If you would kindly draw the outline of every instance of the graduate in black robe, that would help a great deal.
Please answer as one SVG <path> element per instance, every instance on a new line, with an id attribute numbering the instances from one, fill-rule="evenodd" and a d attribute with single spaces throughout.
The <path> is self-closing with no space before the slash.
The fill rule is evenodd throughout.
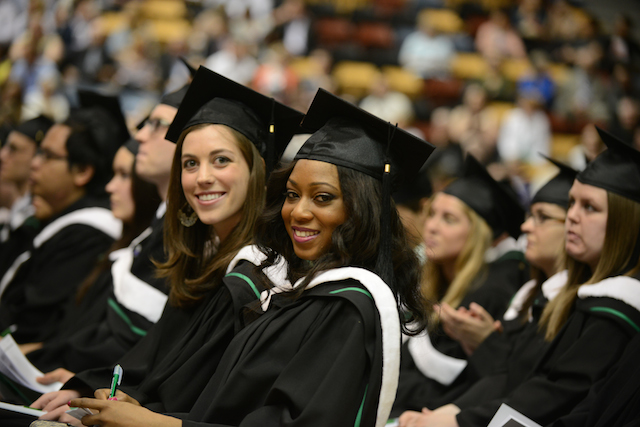
<path id="1" fill-rule="evenodd" d="M 289 277 L 296 285 L 278 284 L 260 296 L 266 313 L 242 330 L 231 342 L 210 382 L 189 413 L 181 415 L 184 421 L 126 407 L 124 403 L 76 399 L 70 404 L 102 408 L 99 417 L 106 416 L 126 424 L 129 416 L 143 416 L 150 425 L 343 425 L 385 425 L 394 396 L 398 369 L 401 322 L 399 306 L 411 310 L 418 325 L 423 325 L 426 319 L 425 306 L 416 287 L 419 271 L 417 258 L 407 243 L 402 224 L 390 201 L 390 186 L 380 184 L 381 179 L 389 185 L 389 178 L 417 172 L 433 148 L 425 142 L 391 126 L 320 89 L 303 123 L 316 133 L 302 146 L 291 165 L 272 174 L 267 191 L 267 208 L 259 223 L 256 238 L 268 258 L 262 266 L 269 266 L 282 257 L 287 261 Z M 381 271 L 394 286 L 390 288 L 375 271 Z M 102 422 L 90 417 L 84 419 L 87 423 Z M 380 225 L 388 225 L 390 229 L 379 231 Z M 389 157 L 385 156 L 386 147 L 391 147 Z"/>
<path id="2" fill-rule="evenodd" d="M 545 328 L 545 338 L 550 344 L 533 368 L 517 369 L 520 364 L 514 362 L 504 377 L 503 396 L 485 393 L 488 388 L 479 383 L 452 404 L 421 415 L 421 420 L 405 418 L 404 423 L 470 426 L 487 424 L 501 403 L 505 403 L 537 422 L 545 425 L 567 414 L 586 397 L 591 387 L 599 383 L 620 358 L 631 340 L 638 335 L 640 320 L 640 281 L 631 276 L 639 268 L 640 248 L 640 153 L 603 131 L 598 130 L 608 149 L 578 175 L 570 191 L 570 203 L 566 221 L 567 235 L 566 251 L 569 256 L 567 284 L 544 311 L 540 322 Z M 626 228 L 609 228 L 617 222 L 623 221 Z M 562 312 L 569 316 L 563 320 Z"/>
<path id="3" fill-rule="evenodd" d="M 285 281 L 284 268 L 268 269 L 258 275 L 270 276 L 272 269 L 277 278 L 255 279 L 254 267 L 262 262 L 264 255 L 246 244 L 252 240 L 255 220 L 264 207 L 265 161 L 268 147 L 273 147 L 273 154 L 278 157 L 294 133 L 298 131 L 302 114 L 206 69 L 202 68 L 195 77 L 168 132 L 168 138 L 177 143 L 169 189 L 168 206 L 176 208 L 167 212 L 166 220 L 169 254 L 168 262 L 160 265 L 160 272 L 172 280 L 171 299 L 159 321 L 139 343 L 118 361 L 125 373 L 120 389 L 140 404 L 156 411 L 188 411 L 216 369 L 219 360 L 231 339 L 244 325 L 243 308 L 251 303 L 258 310 L 259 297 L 265 283 Z M 181 165 L 185 156 L 192 160 L 196 138 L 190 138 L 191 133 L 199 130 L 221 130 L 235 136 L 233 143 L 237 151 L 229 154 L 217 135 L 207 135 L 205 148 L 217 154 L 210 159 L 216 173 L 208 188 L 204 186 L 197 191 L 225 191 L 223 200 L 212 209 L 208 205 L 200 206 L 189 193 L 189 187 L 181 187 L 190 168 Z M 63 395 L 62 404 L 79 394 L 92 396 L 95 389 L 109 387 L 113 366 L 106 366 L 80 373 L 65 384 L 63 391 L 45 396 L 33 404 L 50 411 Z M 233 182 L 228 176 L 241 161 L 237 154 L 243 155 L 248 180 L 243 174 Z M 226 205 L 241 202 L 241 220 L 236 224 L 228 219 L 238 216 L 233 206 Z M 186 203 L 193 206 L 192 215 L 181 214 Z M 273 139 L 267 137 L 270 122 L 277 130 Z M 190 151 L 183 153 L 183 147 L 188 147 Z"/>
<path id="4" fill-rule="evenodd" d="M 85 279 L 74 296 L 67 304 L 65 315 L 60 324 L 59 331 L 43 343 L 43 347 L 27 355 L 31 362 L 46 373 L 56 368 L 73 365 L 69 362 L 63 363 L 65 359 L 74 357 L 73 331 L 78 329 L 78 325 L 89 327 L 100 322 L 105 318 L 108 306 L 107 301 L 112 291 L 112 254 L 117 251 L 130 245 L 131 241 L 149 226 L 161 201 L 156 186 L 143 180 L 135 173 L 135 155 L 138 150 L 138 142 L 130 138 L 116 155 L 117 166 L 114 162 L 114 179 L 110 182 L 127 180 L 130 189 L 128 192 L 132 202 L 131 211 L 115 206 L 114 215 L 123 222 L 123 235 L 111 246 L 109 255 L 97 263 L 92 271 Z M 116 201 L 122 206 L 124 201 Z M 115 196 L 122 198 L 121 193 Z"/>
<path id="5" fill-rule="evenodd" d="M 117 126 L 108 112 L 100 107 L 75 111 L 64 124 L 58 124 L 49 129 L 32 164 L 33 195 L 43 199 L 48 205 L 52 213 L 32 242 L 30 249 L 19 256 L 0 281 L 0 331 L 12 325 L 18 326 L 12 337 L 19 343 L 40 342 L 53 333 L 64 313 L 64 307 L 97 260 L 120 235 L 122 226 L 113 216 L 108 208 L 108 200 L 105 195 L 104 186 L 110 178 L 111 164 L 115 152 L 124 141 L 118 138 Z"/>
<path id="6" fill-rule="evenodd" d="M 479 304 L 493 317 L 499 317 L 506 309 L 512 296 L 528 278 L 528 269 L 521 251 L 509 251 L 491 263 L 485 263 L 486 252 L 492 239 L 500 242 L 513 241 L 520 233 L 519 228 L 524 216 L 524 211 L 514 196 L 492 178 L 472 156 L 467 156 L 464 176 L 446 187 L 442 193 L 436 195 L 425 227 L 426 251 L 432 253 L 424 283 L 430 299 L 450 303 L 458 307 L 469 308 L 471 303 Z M 461 345 L 445 333 L 442 322 L 438 321 L 436 328 L 428 333 L 405 339 L 398 392 L 393 412 L 395 416 L 408 409 L 420 409 L 450 389 L 466 365 L 467 354 Z M 445 239 L 458 223 L 440 216 L 440 212 L 446 212 L 445 216 L 451 214 L 449 203 L 454 201 L 460 206 L 459 215 L 467 217 L 470 224 L 466 239 L 455 254 L 453 244 L 446 244 Z M 443 277 L 446 263 L 455 263 L 454 278 L 448 280 Z M 468 272 L 469 266 L 476 266 L 473 274 Z M 466 285 L 458 278 L 466 275 Z M 482 235 L 482 243 L 474 240 Z M 461 295 L 455 298 L 454 291 Z M 436 214 L 434 207 L 440 210 Z"/>

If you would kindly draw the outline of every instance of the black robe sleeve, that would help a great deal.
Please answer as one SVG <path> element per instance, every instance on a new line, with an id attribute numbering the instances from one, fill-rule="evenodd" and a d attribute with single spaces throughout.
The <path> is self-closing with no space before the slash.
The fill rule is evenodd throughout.
<path id="1" fill-rule="evenodd" d="M 456 417 L 460 427 L 486 425 L 503 402 L 542 425 L 547 424 L 568 413 L 586 396 L 591 386 L 599 381 L 620 357 L 633 334 L 628 325 L 618 317 L 612 316 L 605 312 L 592 311 L 593 304 L 607 305 L 636 318 L 639 314 L 636 310 L 619 301 L 603 298 L 591 298 L 585 301 L 577 300 L 576 309 L 531 375 L 517 385 L 513 383 L 513 378 L 523 373 L 510 374 L 508 389 L 512 390 L 506 397 L 500 398 L 475 406 L 467 406 L 462 399 L 455 402 L 462 410 Z"/>
<path id="2" fill-rule="evenodd" d="M 254 265 L 247 261 L 241 261 L 231 274 L 226 276 L 219 287 L 215 288 L 208 297 L 195 307 L 179 308 L 167 305 L 160 320 L 141 341 L 118 361 L 125 371 L 119 388 L 136 399 L 144 406 L 157 412 L 188 412 L 214 373 L 221 357 L 232 338 L 243 326 L 241 312 L 246 306 L 256 304 L 259 300 L 259 292 L 263 290 L 263 281 L 254 278 Z M 81 372 L 64 386 L 68 389 L 95 389 L 109 386 L 113 368 L 109 366 Z"/>
<path id="3" fill-rule="evenodd" d="M 61 331 L 45 343 L 44 347 L 27 355 L 29 360 L 42 371 L 48 371 L 61 367 L 75 373 L 101 366 L 112 365 L 141 339 L 155 323 L 136 312 L 128 309 L 118 302 L 112 289 L 105 299 L 105 305 L 99 309 L 104 313 L 101 318 L 70 331 Z M 152 260 L 162 261 L 164 256 L 162 223 L 156 220 L 152 228 L 152 233 L 133 249 L 135 254 L 130 272 L 139 279 L 164 293 L 168 292 L 165 279 L 156 277 L 156 270 Z"/>
<path id="4" fill-rule="evenodd" d="M 551 427 L 578 427 L 637 426 L 640 419 L 640 370 L 637 365 L 640 360 L 640 333 L 630 342 L 621 359 L 599 383 L 592 388 L 587 398 L 582 401 L 571 413 L 555 422 Z"/>
<path id="5" fill-rule="evenodd" d="M 75 296 L 76 289 L 91 270 L 100 256 L 104 255 L 113 242 L 112 238 L 91 226 L 77 224 L 66 227 L 33 252 L 30 259 L 19 270 L 5 291 L 0 302 L 0 330 L 14 323 L 19 327 L 13 336 L 18 343 L 41 342 L 54 333 L 64 314 L 64 308 L 69 300 Z"/>
<path id="6" fill-rule="evenodd" d="M 435 408 L 454 399 L 466 391 L 469 386 L 478 379 L 478 374 L 473 371 L 466 369 L 449 384 L 444 384 L 423 374 L 417 366 L 406 342 L 402 348 L 402 360 L 397 397 L 392 412 L 392 416 L 398 416 L 406 410 L 420 410 L 424 407 Z M 490 264 L 488 268 L 477 280 L 476 285 L 472 288 L 461 302 L 460 306 L 468 308 L 473 301 L 482 306 L 495 318 L 500 318 L 505 311 L 513 295 L 522 285 L 527 278 L 525 264 L 518 258 L 507 257 Z M 457 359 L 466 360 L 467 356 L 458 342 L 447 336 L 440 324 L 429 336 L 432 344 L 436 351 Z M 503 351 L 507 351 L 511 347 L 499 338 L 499 342 L 503 345 Z"/>

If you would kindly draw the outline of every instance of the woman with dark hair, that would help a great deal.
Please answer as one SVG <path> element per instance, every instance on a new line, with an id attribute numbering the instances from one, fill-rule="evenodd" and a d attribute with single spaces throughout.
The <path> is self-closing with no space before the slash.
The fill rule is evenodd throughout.
<path id="1" fill-rule="evenodd" d="M 135 171 L 135 159 L 138 149 L 139 143 L 131 138 L 115 154 L 113 168 L 114 176 L 107 185 L 106 190 L 110 195 L 111 209 L 115 217 L 123 220 L 123 227 L 122 236 L 112 246 L 110 252 L 126 247 L 149 226 L 161 201 L 156 186 L 141 179 Z M 80 286 L 66 316 L 59 330 L 67 331 L 79 323 L 84 325 L 86 321 L 91 321 L 86 316 L 96 316 L 103 312 L 99 307 L 104 307 L 111 281 L 109 268 L 112 262 L 109 257 L 105 257 L 94 269 Z M 99 279 L 103 285 L 97 287 Z M 100 278 L 103 274 L 110 277 Z M 77 317 L 79 313 L 83 317 Z"/>
<path id="2" fill-rule="evenodd" d="M 533 369 L 526 371 L 519 368 L 520 355 L 514 355 L 515 359 L 504 375 L 504 387 L 499 396 L 480 382 L 452 404 L 444 406 L 434 411 L 423 410 L 422 414 L 408 413 L 400 419 L 403 426 L 469 426 L 486 425 L 501 404 L 505 403 L 540 424 L 548 424 L 569 413 L 607 373 L 621 357 L 630 341 L 635 337 L 640 329 L 640 283 L 638 276 L 640 269 L 640 153 L 604 131 L 599 130 L 600 136 L 609 148 L 577 175 L 569 193 L 569 205 L 565 227 L 566 232 L 567 274 L 566 283 L 554 299 L 546 305 L 540 319 L 541 334 L 548 343 L 548 348 L 536 361 Z"/>
<path id="3" fill-rule="evenodd" d="M 160 274 L 168 278 L 170 286 L 169 301 L 159 321 L 139 343 L 117 361 L 124 368 L 124 376 L 117 395 L 119 400 L 163 412 L 187 412 L 210 378 L 231 338 L 244 326 L 240 313 L 244 305 L 257 301 L 261 283 L 255 278 L 254 265 L 261 264 L 251 246 L 256 218 L 263 209 L 266 171 L 264 158 L 271 149 L 276 158 L 298 127 L 302 114 L 202 67 L 196 75 L 167 134 L 169 140 L 176 142 L 168 194 L 165 222 L 167 261 L 158 265 Z M 65 384 L 63 390 L 44 396 L 33 404 L 50 412 L 42 418 L 70 422 L 77 421 L 64 413 L 69 400 L 75 397 L 94 395 L 107 399 L 110 390 L 98 390 L 109 386 L 113 365 L 79 372 Z M 268 136 L 269 122 L 277 129 L 274 139 Z"/>
<path id="4" fill-rule="evenodd" d="M 280 282 L 261 294 L 262 308 L 267 311 L 237 335 L 227 349 L 216 372 L 189 414 L 175 414 L 181 419 L 135 410 L 127 403 L 76 399 L 71 404 L 100 410 L 99 414 L 82 418 L 86 424 L 111 422 L 115 425 L 201 425 L 254 426 L 275 425 L 298 426 L 359 425 L 383 426 L 386 422 L 397 383 L 401 323 L 407 330 L 412 320 L 414 332 L 424 327 L 428 315 L 418 287 L 419 263 L 407 242 L 401 222 L 391 200 L 390 179 L 415 174 L 433 149 L 430 145 L 321 90 L 313 102 L 303 124 L 315 133 L 302 147 L 289 167 L 273 174 L 268 186 L 266 211 L 259 221 L 256 241 L 267 257 L 260 267 L 273 266 L 280 259 L 287 261 L 287 276 L 293 286 Z M 411 315 L 400 317 L 400 307 L 410 310 Z"/>

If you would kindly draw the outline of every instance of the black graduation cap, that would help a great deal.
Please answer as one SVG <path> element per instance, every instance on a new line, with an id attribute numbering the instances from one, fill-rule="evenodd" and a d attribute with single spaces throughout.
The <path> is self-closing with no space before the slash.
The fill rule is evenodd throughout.
<path id="1" fill-rule="evenodd" d="M 514 191 L 507 186 L 494 180 L 483 166 L 471 155 L 467 154 L 464 166 L 463 176 L 450 184 L 442 192 L 452 195 L 460 199 L 484 219 L 493 231 L 493 237 L 496 238 L 506 231 L 510 235 L 517 238 L 520 234 L 520 226 L 524 219 L 524 210 L 520 204 Z"/>
<path id="2" fill-rule="evenodd" d="M 173 92 L 168 93 L 163 96 L 160 100 L 159 104 L 163 104 L 168 105 L 177 108 L 181 108 L 180 107 L 189 87 L 188 83 L 181 88 Z"/>
<path id="3" fill-rule="evenodd" d="M 391 187 L 414 177 L 419 171 L 435 148 L 427 142 L 389 123 L 334 95 L 323 89 L 319 89 L 301 125 L 313 134 L 302 146 L 293 160 L 307 159 L 325 162 L 359 171 L 382 181 L 382 198 L 380 247 L 375 270 L 393 290 L 394 286 L 393 266 L 391 259 L 391 240 L 389 222 L 391 207 Z"/>
<path id="4" fill-rule="evenodd" d="M 419 200 L 425 198 L 431 197 L 433 190 L 427 169 L 428 169 L 427 164 L 421 168 L 416 177 L 409 182 L 406 182 L 395 191 L 392 196 L 396 204 L 408 204 Z"/>
<path id="5" fill-rule="evenodd" d="M 37 117 L 24 122 L 19 125 L 13 130 L 22 134 L 30 138 L 39 146 L 45 135 L 51 126 L 54 124 L 52 120 L 47 117 L 43 115 Z"/>
<path id="6" fill-rule="evenodd" d="M 608 149 L 603 152 L 595 159 L 587 165 L 586 169 L 579 173 L 576 178 L 582 183 L 599 187 L 640 203 L 640 152 L 604 130 L 596 127 L 599 134 Z"/>
<path id="7" fill-rule="evenodd" d="M 299 132 L 303 114 L 247 87 L 229 79 L 204 67 L 200 67 L 197 72 L 172 123 L 165 138 L 176 143 L 185 129 L 200 124 L 220 124 L 225 125 L 241 133 L 254 143 L 267 162 L 268 168 L 274 166 L 277 160 L 294 134 Z M 274 144 L 267 142 L 271 134 L 274 138 Z"/>
<path id="8" fill-rule="evenodd" d="M 435 147 L 423 140 L 389 123 L 334 95 L 323 89 L 319 89 L 301 126 L 314 133 L 301 147 L 294 159 L 304 159 L 317 160 L 357 170 L 378 179 L 382 179 L 388 157 L 391 166 L 390 171 L 392 181 L 397 185 L 416 176 Z"/>
<path id="9" fill-rule="evenodd" d="M 81 108 L 100 108 L 106 111 L 112 118 L 114 120 L 117 127 L 115 130 L 117 135 L 118 141 L 113 141 L 119 146 L 129 139 L 131 138 L 124 115 L 121 108 L 119 100 L 117 96 L 104 95 L 96 92 L 85 90 L 78 90 L 78 95 Z"/>
<path id="10" fill-rule="evenodd" d="M 572 168 L 558 161 L 543 155 L 545 158 L 559 168 L 560 170 L 556 175 L 537 191 L 531 201 L 531 205 L 540 202 L 555 204 L 560 206 L 565 209 L 568 207 L 569 197 L 569 191 L 573 183 L 578 172 Z"/>

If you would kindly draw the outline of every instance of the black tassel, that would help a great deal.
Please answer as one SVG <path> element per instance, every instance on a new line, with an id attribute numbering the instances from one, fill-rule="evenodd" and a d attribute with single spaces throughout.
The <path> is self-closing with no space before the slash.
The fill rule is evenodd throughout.
<path id="1" fill-rule="evenodd" d="M 385 156 L 385 164 L 382 179 L 382 197 L 380 233 L 380 246 L 376 263 L 376 271 L 385 282 L 393 289 L 395 285 L 394 281 L 393 265 L 391 252 L 391 232 L 390 227 L 391 205 L 391 171 L 390 146 L 398 124 L 394 127 L 390 127 Z"/>

